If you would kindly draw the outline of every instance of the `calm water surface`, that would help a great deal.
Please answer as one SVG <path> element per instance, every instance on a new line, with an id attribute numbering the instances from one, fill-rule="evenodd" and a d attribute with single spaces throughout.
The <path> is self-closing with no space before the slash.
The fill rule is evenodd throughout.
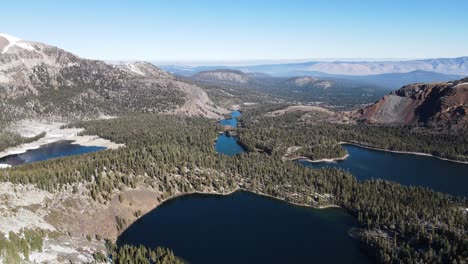
<path id="1" fill-rule="evenodd" d="M 221 125 L 235 127 L 237 126 L 237 118 L 241 116 L 241 113 L 238 111 L 235 111 L 231 112 L 231 118 L 227 119 L 224 119 L 218 122 L 221 124 Z"/>
<path id="2" fill-rule="evenodd" d="M 348 231 L 356 224 L 356 220 L 339 208 L 321 210 L 294 206 L 284 202 L 246 192 L 237 192 L 228 196 L 206 195 L 189 195 L 170 200 L 141 218 L 127 229 L 118 239 L 118 245 L 127 244 L 153 246 L 163 246 L 173 249 L 177 255 L 191 263 L 331 263 L 369 263 L 368 258 L 361 251 L 357 240 L 348 235 Z"/>
<path id="3" fill-rule="evenodd" d="M 360 180 L 376 179 L 378 178 L 397 182 L 406 185 L 414 185 L 428 187 L 436 191 L 459 195 L 468 196 L 468 164 L 463 164 L 441 160 L 433 157 L 394 153 L 383 151 L 368 149 L 352 145 L 343 145 L 350 155 L 346 160 L 329 163 L 312 163 L 305 161 L 299 161 L 301 164 L 315 168 L 330 167 L 341 168 L 347 170 Z"/>
<path id="4" fill-rule="evenodd" d="M 235 136 L 230 136 L 225 134 L 221 134 L 218 138 L 215 144 L 215 148 L 218 153 L 220 153 L 224 154 L 228 156 L 231 156 L 239 154 L 245 152 L 245 150 L 238 144 L 237 139 Z"/>
<path id="5" fill-rule="evenodd" d="M 11 155 L 0 159 L 0 164 L 8 164 L 14 166 L 34 162 L 47 160 L 49 159 L 82 154 L 93 152 L 106 149 L 105 147 L 89 146 L 84 146 L 73 144 L 71 145 L 72 141 L 62 141 L 43 145 L 37 149 L 29 150 L 24 153 Z"/>
<path id="6" fill-rule="evenodd" d="M 237 137 L 224 134 L 221 134 L 218 138 L 215 144 L 215 148 L 218 153 L 221 153 L 230 156 L 236 155 L 245 152 L 245 150 L 239 145 L 237 141 Z M 219 121 L 220 124 L 226 126 L 236 127 L 238 122 L 237 119 L 242 114 L 238 111 L 234 111 L 230 114 L 232 118 L 226 119 Z"/>

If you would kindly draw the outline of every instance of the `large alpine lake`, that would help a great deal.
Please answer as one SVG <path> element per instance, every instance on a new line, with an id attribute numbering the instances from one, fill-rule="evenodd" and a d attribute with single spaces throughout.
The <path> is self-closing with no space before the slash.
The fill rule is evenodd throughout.
<path id="1" fill-rule="evenodd" d="M 118 245 L 125 244 L 168 247 L 174 250 L 175 254 L 191 263 L 321 263 L 369 263 L 369 259 L 360 249 L 358 240 L 350 236 L 348 232 L 355 224 L 356 220 L 341 209 L 333 208 L 321 210 L 295 206 L 288 203 L 242 191 L 226 196 L 196 194 L 184 196 L 168 201 L 142 217 L 128 228 L 118 239 Z"/>

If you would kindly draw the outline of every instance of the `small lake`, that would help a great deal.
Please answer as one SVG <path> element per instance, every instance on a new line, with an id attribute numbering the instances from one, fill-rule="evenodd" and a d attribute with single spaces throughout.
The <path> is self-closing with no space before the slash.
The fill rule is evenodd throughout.
<path id="1" fill-rule="evenodd" d="M 73 144 L 72 145 L 72 141 L 60 141 L 40 146 L 38 149 L 28 150 L 24 153 L 11 155 L 1 158 L 0 159 L 0 164 L 7 164 L 13 166 L 15 166 L 27 163 L 42 161 L 50 159 L 83 154 L 97 151 L 106 149 L 105 147 L 89 146 L 84 146 Z"/>
<path id="2" fill-rule="evenodd" d="M 215 145 L 215 150 L 219 153 L 229 156 L 236 155 L 246 151 L 238 144 L 236 136 L 231 136 L 224 133 L 217 137 Z M 242 114 L 238 111 L 233 111 L 231 114 L 231 118 L 219 121 L 220 124 L 225 126 L 236 127 L 238 122 L 237 119 Z"/>
<path id="3" fill-rule="evenodd" d="M 370 263 L 368 257 L 361 252 L 358 240 L 351 237 L 347 232 L 357 223 L 354 218 L 339 208 L 316 209 L 294 206 L 285 202 L 242 191 L 226 196 L 196 194 L 184 196 L 170 200 L 142 217 L 124 231 L 118 239 L 118 245 L 124 244 L 167 247 L 173 249 L 175 254 L 193 264 L 202 263 L 332 263 Z"/>
<path id="4" fill-rule="evenodd" d="M 219 153 L 221 153 L 228 156 L 231 156 L 239 154 L 245 152 L 245 150 L 238 144 L 237 139 L 235 136 L 230 136 L 223 133 L 218 137 L 216 142 L 215 145 L 215 150 Z"/>
<path id="5" fill-rule="evenodd" d="M 354 175 L 357 179 L 362 181 L 372 179 L 383 179 L 400 183 L 404 185 L 424 186 L 432 189 L 436 191 L 465 196 L 468 197 L 468 165 L 464 164 L 441 160 L 433 157 L 395 153 L 364 148 L 352 145 L 344 144 L 343 146 L 350 155 L 346 160 L 329 163 L 324 162 L 316 163 L 312 163 L 304 160 L 298 161 L 303 165 L 315 168 L 330 167 L 339 168 L 347 170 Z"/>

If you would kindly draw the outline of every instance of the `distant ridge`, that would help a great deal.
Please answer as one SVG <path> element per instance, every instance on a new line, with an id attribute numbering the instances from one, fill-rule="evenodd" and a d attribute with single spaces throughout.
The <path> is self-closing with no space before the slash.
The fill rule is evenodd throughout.
<path id="1" fill-rule="evenodd" d="M 467 57 L 449 58 L 441 58 L 417 60 L 387 61 L 323 61 L 314 61 L 295 63 L 289 63 L 267 64 L 244 66 L 225 66 L 221 65 L 215 66 L 189 66 L 167 65 L 161 65 L 162 68 L 175 74 L 186 75 L 192 75 L 198 72 L 223 68 L 240 70 L 244 72 L 260 72 L 276 76 L 323 75 L 365 76 L 372 75 L 399 73 L 408 73 L 418 71 L 432 72 L 436 73 L 454 75 L 468 76 L 468 55 Z"/>

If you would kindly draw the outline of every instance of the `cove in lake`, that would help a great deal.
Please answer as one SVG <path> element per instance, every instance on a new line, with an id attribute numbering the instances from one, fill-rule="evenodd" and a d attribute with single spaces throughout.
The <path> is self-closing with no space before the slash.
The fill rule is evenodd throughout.
<path id="1" fill-rule="evenodd" d="M 173 249 L 176 255 L 194 264 L 201 263 L 369 263 L 368 257 L 361 252 L 358 240 L 348 235 L 348 231 L 356 224 L 356 220 L 339 208 L 315 209 L 296 206 L 278 200 L 243 191 L 239 191 L 227 196 L 194 194 L 171 199 L 142 217 L 126 229 L 118 238 L 118 245 L 124 244 L 167 247 Z"/>
<path id="2" fill-rule="evenodd" d="M 215 145 L 215 150 L 219 153 L 229 156 L 236 155 L 246 151 L 239 145 L 237 141 L 237 137 L 228 135 L 223 133 L 217 139 Z M 237 118 L 241 115 L 239 111 L 234 111 L 230 114 L 232 118 L 226 119 L 219 121 L 220 125 L 235 127 L 237 126 Z"/>
<path id="3" fill-rule="evenodd" d="M 97 151 L 106 149 L 105 147 L 91 146 L 84 146 L 73 144 L 72 145 L 72 141 L 61 141 L 52 143 L 43 145 L 36 149 L 28 150 L 24 153 L 11 155 L 1 158 L 0 159 L 0 164 L 7 164 L 13 166 L 15 166 L 27 163 L 42 161 L 54 158 L 83 154 Z"/>
<path id="4" fill-rule="evenodd" d="M 397 182 L 404 185 L 422 186 L 438 191 L 456 195 L 468 196 L 468 165 L 438 159 L 434 157 L 395 153 L 364 148 L 353 145 L 342 144 L 349 154 L 347 159 L 330 163 L 323 162 L 317 163 L 313 163 L 303 160 L 298 161 L 303 165 L 315 168 L 330 167 L 339 168 L 347 170 L 355 176 L 358 180 L 381 179 Z"/>

